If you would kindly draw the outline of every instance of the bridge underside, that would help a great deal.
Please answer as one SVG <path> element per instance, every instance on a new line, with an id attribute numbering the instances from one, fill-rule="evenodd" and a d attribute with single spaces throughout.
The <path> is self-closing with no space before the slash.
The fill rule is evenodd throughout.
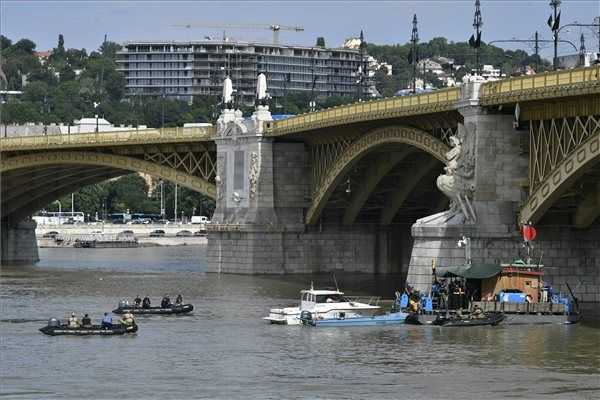
<path id="1" fill-rule="evenodd" d="M 135 172 L 139 172 L 176 183 L 214 198 L 216 190 L 213 182 L 216 172 L 214 143 L 198 143 L 166 145 L 157 145 L 109 147 L 90 151 L 86 149 L 52 150 L 4 153 L 0 169 L 0 216 L 2 233 L 2 262 L 25 262 L 38 260 L 35 238 L 33 234 L 34 224 L 29 217 L 52 202 L 84 187 Z"/>

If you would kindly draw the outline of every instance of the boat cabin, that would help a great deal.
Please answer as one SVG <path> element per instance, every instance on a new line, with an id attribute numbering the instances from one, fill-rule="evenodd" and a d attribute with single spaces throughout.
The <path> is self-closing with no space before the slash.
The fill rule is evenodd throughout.
<path id="1" fill-rule="evenodd" d="M 301 296 L 300 308 L 301 310 L 313 308 L 316 304 L 325 303 L 336 303 L 347 302 L 343 295 L 343 292 L 336 290 L 317 290 L 311 289 L 309 290 L 303 290 L 300 292 Z"/>

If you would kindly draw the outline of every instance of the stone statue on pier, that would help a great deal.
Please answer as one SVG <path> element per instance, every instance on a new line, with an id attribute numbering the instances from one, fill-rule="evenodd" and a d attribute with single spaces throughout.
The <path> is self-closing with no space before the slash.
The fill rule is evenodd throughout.
<path id="1" fill-rule="evenodd" d="M 222 100 L 223 108 L 217 122 L 217 135 L 221 137 L 230 136 L 234 136 L 240 134 L 247 134 L 248 129 L 244 123 L 242 112 L 234 109 L 234 100 L 233 95 L 234 91 L 231 79 L 227 76 L 224 80 L 223 85 Z"/>
<path id="2" fill-rule="evenodd" d="M 224 80 L 223 87 L 222 100 L 224 109 L 233 109 L 233 87 L 231 79 L 230 79 L 228 75 Z"/>
<path id="3" fill-rule="evenodd" d="M 436 183 L 438 188 L 451 200 L 449 214 L 445 217 L 453 217 L 458 214 L 462 214 L 463 219 L 467 222 L 476 222 L 476 215 L 474 209 L 471 203 L 474 189 L 473 179 L 474 175 L 474 159 L 472 150 L 468 143 L 465 143 L 467 135 L 463 127 L 458 134 L 450 137 L 452 147 L 446 154 L 447 164 L 444 168 L 445 174 L 438 177 Z"/>
<path id="4" fill-rule="evenodd" d="M 266 103 L 268 99 L 267 88 L 267 82 L 266 77 L 264 73 L 260 73 L 257 78 L 257 88 L 256 90 L 257 102 L 259 105 L 266 106 Z"/>

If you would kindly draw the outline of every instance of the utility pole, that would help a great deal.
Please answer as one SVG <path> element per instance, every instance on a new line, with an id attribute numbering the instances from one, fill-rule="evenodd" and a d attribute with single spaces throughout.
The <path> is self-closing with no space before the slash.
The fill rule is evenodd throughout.
<path id="1" fill-rule="evenodd" d="M 178 191 L 178 185 L 179 184 L 175 183 L 174 203 L 174 222 L 177 223 L 177 215 Z"/>
<path id="2" fill-rule="evenodd" d="M 536 74 L 538 72 L 539 64 L 539 40 L 538 31 L 536 31 L 535 34 L 535 42 L 534 46 L 535 54 L 535 70 Z"/>
<path id="3" fill-rule="evenodd" d="M 585 55 L 586 51 L 585 42 L 585 37 L 583 33 L 581 33 L 580 40 L 580 47 L 579 51 L 580 59 L 580 66 L 585 66 Z"/>
<path id="4" fill-rule="evenodd" d="M 412 86 L 412 93 L 416 93 L 417 66 L 417 59 L 418 61 L 417 52 L 417 46 L 419 39 L 418 34 L 417 17 L 415 13 L 414 15 L 412 25 L 413 25 L 412 29 L 411 40 L 411 62 L 413 67 Z"/>
<path id="5" fill-rule="evenodd" d="M 554 70 L 558 69 L 558 41 L 560 22 L 560 12 L 559 8 L 562 0 L 551 0 L 550 5 L 553 9 L 553 16 L 551 15 L 547 22 L 553 33 L 554 39 L 554 47 L 553 68 Z"/>
<path id="6" fill-rule="evenodd" d="M 364 94 L 364 90 L 363 86 L 366 80 L 368 73 L 367 69 L 366 50 L 366 43 L 364 40 L 364 35 L 361 29 L 360 36 L 360 44 L 359 48 L 360 58 L 360 62 L 361 62 L 359 70 L 358 91 L 358 100 L 360 101 Z"/>
<path id="7" fill-rule="evenodd" d="M 165 220 L 165 215 L 164 196 L 164 190 L 163 192 L 164 186 L 164 182 L 161 178 L 160 183 L 160 207 L 161 219 Z"/>

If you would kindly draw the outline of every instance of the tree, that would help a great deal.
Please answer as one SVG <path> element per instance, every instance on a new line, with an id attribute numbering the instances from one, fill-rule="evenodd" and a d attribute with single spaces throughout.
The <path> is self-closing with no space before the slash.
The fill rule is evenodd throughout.
<path id="1" fill-rule="evenodd" d="M 3 50 L 11 46 L 12 45 L 12 41 L 10 39 L 3 35 L 0 35 L 0 50 Z"/>
<path id="2" fill-rule="evenodd" d="M 320 47 L 324 48 L 326 47 L 325 38 L 323 37 L 317 37 L 316 42 L 316 47 Z"/>
<path id="3" fill-rule="evenodd" d="M 115 42 L 107 41 L 106 41 L 100 46 L 99 51 L 102 56 L 107 58 L 113 60 L 116 58 L 116 52 L 120 50 L 121 50 L 122 46 Z"/>

